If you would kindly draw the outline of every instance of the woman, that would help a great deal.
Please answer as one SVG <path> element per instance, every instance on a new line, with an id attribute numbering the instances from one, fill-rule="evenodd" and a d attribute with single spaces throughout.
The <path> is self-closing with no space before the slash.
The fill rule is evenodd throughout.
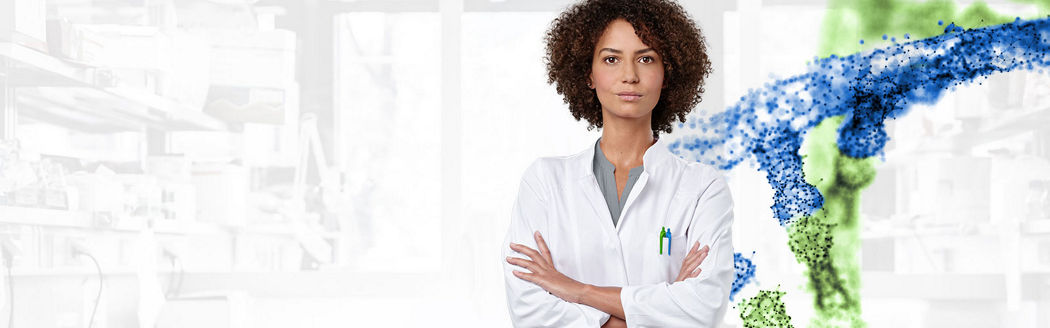
<path id="1" fill-rule="evenodd" d="M 731 235 L 732 201 L 725 181 L 715 169 L 698 163 L 689 163 L 672 155 L 659 139 L 659 132 L 670 133 L 675 120 L 682 121 L 701 98 L 704 79 L 711 70 L 701 31 L 678 4 L 665 0 L 591 0 L 574 5 L 555 20 L 546 37 L 549 81 L 564 98 L 576 120 L 585 119 L 595 128 L 602 128 L 601 138 L 585 150 L 572 156 L 539 158 L 523 174 L 503 252 L 507 298 L 512 321 L 518 327 L 714 327 L 724 314 L 734 274 Z"/>

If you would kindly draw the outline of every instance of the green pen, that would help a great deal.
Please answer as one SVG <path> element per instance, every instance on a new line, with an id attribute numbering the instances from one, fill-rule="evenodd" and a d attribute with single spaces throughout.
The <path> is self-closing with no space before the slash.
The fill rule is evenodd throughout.
<path id="1" fill-rule="evenodd" d="M 659 254 L 662 255 L 663 253 L 663 242 L 665 235 L 666 237 L 666 232 L 665 227 L 662 227 L 661 230 L 659 237 L 660 245 L 660 250 Z"/>

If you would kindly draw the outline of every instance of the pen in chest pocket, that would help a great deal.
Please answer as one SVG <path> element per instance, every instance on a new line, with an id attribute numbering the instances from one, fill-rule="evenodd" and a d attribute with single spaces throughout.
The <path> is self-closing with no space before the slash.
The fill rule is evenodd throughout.
<path id="1" fill-rule="evenodd" d="M 659 242 L 660 246 L 659 250 L 659 254 L 663 256 L 664 244 L 664 239 L 667 238 L 667 255 L 670 256 L 671 252 L 672 234 L 670 229 L 662 226 L 659 238 Z"/>

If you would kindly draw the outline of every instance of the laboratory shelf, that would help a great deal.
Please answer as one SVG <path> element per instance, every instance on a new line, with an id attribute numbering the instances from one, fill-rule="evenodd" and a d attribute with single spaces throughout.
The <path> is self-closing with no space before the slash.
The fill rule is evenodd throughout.
<path id="1" fill-rule="evenodd" d="M 11 275 L 19 278 L 36 277 L 43 278 L 47 277 L 66 276 L 81 278 L 81 276 L 94 276 L 98 274 L 95 268 L 91 265 L 90 260 L 84 260 L 84 266 L 78 267 L 44 268 L 13 268 Z M 107 277 L 112 276 L 137 275 L 138 272 L 135 267 L 124 266 L 117 268 L 103 268 L 102 274 Z M 180 274 L 177 270 L 166 269 L 153 272 L 160 275 Z"/>
<path id="2" fill-rule="evenodd" d="M 8 224 L 77 229 L 88 229 L 100 231 L 121 233 L 128 232 L 139 232 L 148 228 L 145 218 L 126 220 L 106 224 L 105 220 L 95 219 L 93 214 L 85 211 L 74 211 L 15 206 L 0 205 L 0 224 Z M 315 236 L 323 238 L 337 238 L 341 237 L 341 232 L 327 231 L 309 225 L 286 222 L 258 224 L 252 224 L 241 226 L 226 225 L 208 222 L 166 220 L 154 220 L 152 230 L 157 234 L 180 235 L 235 234 L 247 234 L 285 236 L 291 238 L 305 236 Z"/>
<path id="3" fill-rule="evenodd" d="M 89 213 L 72 211 L 13 206 L 0 206 L 0 223 L 41 226 L 73 228 L 93 228 L 92 217 Z"/>
<path id="4" fill-rule="evenodd" d="M 49 209 L 15 206 L 0 206 L 0 224 L 11 224 L 60 228 L 83 229 L 114 232 L 139 232 L 148 228 L 146 220 L 124 220 L 116 223 L 108 224 L 96 219 L 93 214 L 85 211 L 76 211 Z M 185 221 L 158 220 L 153 223 L 153 232 L 160 234 L 217 234 L 230 232 L 231 228 L 212 223 Z"/>
<path id="5" fill-rule="evenodd" d="M 983 138 L 980 139 L 989 141 L 1023 132 L 1032 131 L 1038 131 L 1046 128 L 1050 123 L 1050 105 L 1045 105 L 1038 106 L 1029 106 L 1029 107 L 1000 111 L 995 115 L 984 121 L 978 130 Z"/>
<path id="6" fill-rule="evenodd" d="M 421 291 L 426 291 L 441 287 L 433 284 L 434 277 L 441 274 L 435 270 L 399 273 L 350 271 L 336 269 L 316 271 L 241 271 L 208 273 L 198 272 L 187 272 L 182 290 L 184 294 L 213 290 L 215 286 L 222 286 L 226 290 L 247 292 L 257 297 L 344 297 L 351 296 L 374 297 L 399 297 L 417 295 Z"/>
<path id="7" fill-rule="evenodd" d="M 999 302 L 1007 299 L 1007 275 L 1002 273 L 905 273 L 864 271 L 862 275 L 863 284 L 861 294 L 863 298 L 891 298 L 959 301 L 992 301 Z M 1041 300 L 1050 295 L 1050 272 L 1023 272 L 1019 274 L 1020 288 L 1020 297 L 1024 300 Z"/>
<path id="8" fill-rule="evenodd" d="M 6 63 L 8 86 L 20 89 L 14 104 L 34 108 L 18 112 L 30 118 L 91 132 L 121 130 L 138 130 L 144 127 L 164 131 L 200 130 L 221 131 L 231 130 L 230 124 L 202 112 L 202 108 L 193 107 L 139 88 L 124 86 L 107 86 L 105 70 L 66 61 L 11 42 L 0 42 L 0 56 Z"/>

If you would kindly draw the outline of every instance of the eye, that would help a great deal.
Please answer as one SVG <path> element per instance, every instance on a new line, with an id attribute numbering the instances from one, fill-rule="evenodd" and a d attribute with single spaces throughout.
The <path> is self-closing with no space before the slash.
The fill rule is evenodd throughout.
<path id="1" fill-rule="evenodd" d="M 607 57 L 603 58 L 603 62 L 607 63 L 608 64 L 613 64 L 617 62 L 618 60 L 618 58 L 610 56 L 611 57 Z"/>
<path id="2" fill-rule="evenodd" d="M 656 59 L 650 56 L 645 56 L 640 58 L 639 57 L 639 62 L 646 64 L 653 63 L 655 60 Z"/>

